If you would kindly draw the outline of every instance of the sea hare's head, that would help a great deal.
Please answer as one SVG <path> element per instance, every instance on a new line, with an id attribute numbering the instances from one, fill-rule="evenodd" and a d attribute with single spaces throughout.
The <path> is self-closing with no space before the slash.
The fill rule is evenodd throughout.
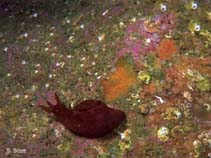
<path id="1" fill-rule="evenodd" d="M 42 97 L 42 96 L 38 94 L 37 97 L 38 97 L 37 104 L 39 106 L 47 112 L 50 113 L 52 113 L 56 114 L 63 110 L 65 107 L 60 100 L 57 95 L 54 91 L 48 91 L 45 97 Z"/>

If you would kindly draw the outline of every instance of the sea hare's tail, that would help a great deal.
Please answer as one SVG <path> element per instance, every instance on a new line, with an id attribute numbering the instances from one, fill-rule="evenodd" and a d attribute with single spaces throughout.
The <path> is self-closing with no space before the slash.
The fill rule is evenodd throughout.
<path id="1" fill-rule="evenodd" d="M 39 106 L 47 112 L 50 113 L 55 113 L 55 112 L 65 108 L 64 104 L 62 103 L 56 93 L 57 92 L 52 91 L 48 91 L 46 94 L 46 97 L 45 98 L 43 97 L 39 94 L 37 94 L 38 99 L 37 101 L 37 105 Z"/>

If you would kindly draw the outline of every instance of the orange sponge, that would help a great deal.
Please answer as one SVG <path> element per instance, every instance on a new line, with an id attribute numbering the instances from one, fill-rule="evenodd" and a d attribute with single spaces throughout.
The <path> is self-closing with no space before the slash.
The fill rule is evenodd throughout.
<path id="1" fill-rule="evenodd" d="M 159 58 L 163 60 L 167 60 L 171 59 L 171 58 L 173 55 L 174 54 L 177 52 L 177 48 L 173 40 L 167 39 L 163 39 L 160 44 L 157 48 L 157 53 Z"/>
<path id="2" fill-rule="evenodd" d="M 133 71 L 133 66 L 128 63 L 126 59 L 122 58 L 124 59 L 121 59 L 117 62 L 115 71 L 110 73 L 109 75 L 109 79 L 107 80 L 103 79 L 101 82 L 103 87 L 103 94 L 106 102 L 107 101 L 112 101 L 121 97 L 127 94 L 127 93 L 133 85 L 135 85 L 137 77 L 137 76 L 134 70 Z"/>

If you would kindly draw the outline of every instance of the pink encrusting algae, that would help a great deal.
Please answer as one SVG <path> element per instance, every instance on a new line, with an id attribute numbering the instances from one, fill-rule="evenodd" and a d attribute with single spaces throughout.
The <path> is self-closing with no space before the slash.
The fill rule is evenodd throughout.
<path id="1" fill-rule="evenodd" d="M 171 31 L 175 28 L 175 17 L 173 13 L 169 13 L 171 14 L 167 14 L 157 15 L 153 18 L 149 20 L 150 19 L 143 19 L 145 18 L 140 19 L 133 23 L 128 25 L 126 29 L 126 34 L 124 37 L 123 42 L 125 46 L 119 51 L 117 52 L 117 56 L 118 58 L 128 53 L 133 57 L 134 61 L 138 61 L 138 60 L 140 56 L 144 56 L 148 53 L 156 50 L 157 45 L 158 45 L 165 34 Z"/>

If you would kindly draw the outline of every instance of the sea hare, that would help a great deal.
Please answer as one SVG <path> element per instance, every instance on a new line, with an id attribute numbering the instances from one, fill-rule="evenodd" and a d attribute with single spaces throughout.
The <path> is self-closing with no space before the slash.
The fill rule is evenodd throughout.
<path id="1" fill-rule="evenodd" d="M 107 105 L 100 101 L 94 100 L 86 100 L 76 105 L 74 109 L 69 109 L 62 103 L 57 95 L 54 91 L 49 91 L 46 95 L 46 99 L 40 96 L 38 98 L 37 105 L 39 106 L 47 112 L 49 113 L 53 113 L 56 117 L 56 121 L 61 123 L 62 124 L 70 131 L 77 135 L 90 138 L 95 138 L 104 136 L 109 133 L 113 131 L 122 121 L 126 119 L 126 117 L 125 113 L 119 110 L 113 109 L 108 107 Z"/>

